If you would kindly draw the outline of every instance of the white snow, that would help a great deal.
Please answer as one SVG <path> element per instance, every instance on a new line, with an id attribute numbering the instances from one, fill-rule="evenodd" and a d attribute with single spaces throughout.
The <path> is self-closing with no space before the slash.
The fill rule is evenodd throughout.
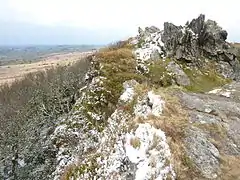
<path id="1" fill-rule="evenodd" d="M 229 98 L 231 97 L 231 92 L 229 91 L 224 91 L 226 92 L 222 92 L 221 95 L 226 97 Z"/>
<path id="2" fill-rule="evenodd" d="M 120 97 L 120 100 L 124 102 L 128 102 L 132 100 L 134 96 L 134 88 L 132 87 L 128 87 L 125 91 Z"/>
<path id="3" fill-rule="evenodd" d="M 228 90 L 222 89 L 214 89 L 214 90 L 207 92 L 210 94 L 214 94 L 222 96 L 229 98 L 231 97 L 231 93 L 235 91 L 234 89 L 232 90 L 226 89 Z"/>
<path id="4" fill-rule="evenodd" d="M 125 91 L 123 93 L 120 97 L 119 100 L 125 103 L 130 102 L 132 100 L 133 100 L 135 93 L 134 89 L 135 87 L 138 83 L 136 80 L 131 80 L 124 82 L 123 85 Z"/>
<path id="5" fill-rule="evenodd" d="M 132 163 L 137 164 L 137 168 L 135 180 L 149 180 L 155 177 L 160 180 L 166 178 L 166 174 L 171 174 L 174 180 L 175 175 L 170 164 L 166 164 L 167 160 L 171 160 L 171 155 L 169 147 L 166 141 L 166 137 L 163 131 L 154 128 L 150 124 L 146 123 L 147 124 L 140 124 L 136 131 L 128 134 L 126 134 L 126 142 L 124 145 L 126 151 L 126 155 Z M 134 138 L 137 138 L 140 143 L 140 147 L 134 148 L 130 140 Z"/>
<path id="6" fill-rule="evenodd" d="M 150 91 L 149 93 L 148 91 L 148 95 L 149 101 L 152 105 L 152 114 L 156 116 L 160 116 L 162 114 L 164 102 L 159 95 L 156 95 L 152 92 L 154 91 Z"/>
<path id="7" fill-rule="evenodd" d="M 151 59 L 152 54 L 158 52 L 160 54 L 162 54 L 162 51 L 160 47 L 158 46 L 157 45 L 157 41 L 156 44 L 150 43 L 146 43 L 144 47 L 140 48 L 138 48 L 135 52 L 136 55 L 138 60 L 142 60 L 144 62 L 150 59 Z"/>
<path id="8" fill-rule="evenodd" d="M 26 164 L 24 160 L 25 159 L 17 159 L 17 161 L 20 167 L 24 167 Z"/>
<path id="9" fill-rule="evenodd" d="M 135 115 L 140 117 L 147 118 L 149 115 L 153 115 L 158 117 L 162 114 L 163 108 L 163 107 L 165 103 L 162 99 L 160 95 L 157 95 L 152 92 L 154 91 L 149 91 L 151 92 L 148 92 L 147 96 L 148 97 L 143 100 L 139 100 L 139 102 L 135 105 L 134 110 Z"/>
<path id="10" fill-rule="evenodd" d="M 219 93 L 222 89 L 214 89 L 214 90 L 207 92 L 210 94 L 215 94 Z"/>
<path id="11" fill-rule="evenodd" d="M 164 44 L 161 37 L 162 35 L 161 31 L 157 32 L 148 34 L 147 33 L 145 37 L 140 37 L 143 39 L 139 39 L 139 41 L 143 41 L 142 47 L 138 48 L 134 51 L 137 61 L 139 67 L 144 70 L 144 73 L 148 73 L 148 67 L 147 69 L 148 63 L 148 61 L 153 58 L 157 54 L 159 54 L 159 57 L 163 58 L 165 57 L 164 54 L 163 50 L 164 48 Z"/>

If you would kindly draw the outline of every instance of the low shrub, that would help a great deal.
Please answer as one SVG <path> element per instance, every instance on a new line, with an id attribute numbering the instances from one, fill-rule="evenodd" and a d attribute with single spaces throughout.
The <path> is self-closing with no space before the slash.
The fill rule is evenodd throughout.
<path id="1" fill-rule="evenodd" d="M 54 125 L 57 118 L 64 114 L 69 112 L 75 102 L 75 100 L 78 96 L 78 91 L 83 85 L 83 78 L 89 66 L 89 63 L 87 59 L 83 59 L 69 66 L 61 66 L 53 67 L 48 70 L 28 74 L 20 80 L 17 80 L 10 85 L 9 84 L 5 84 L 0 87 L 0 144 L 6 147 L 9 145 L 10 147 L 15 146 L 21 146 L 21 142 L 24 142 L 24 138 L 30 138 L 27 136 L 32 136 L 34 132 L 38 131 L 37 127 L 48 126 Z"/>

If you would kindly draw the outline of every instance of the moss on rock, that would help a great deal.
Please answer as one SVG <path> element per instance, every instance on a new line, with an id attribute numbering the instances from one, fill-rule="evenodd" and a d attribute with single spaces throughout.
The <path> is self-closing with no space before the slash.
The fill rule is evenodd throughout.
<path id="1" fill-rule="evenodd" d="M 187 64 L 183 65 L 183 69 L 190 79 L 191 83 L 191 85 L 186 87 L 187 90 L 193 92 L 198 92 L 202 93 L 207 92 L 215 88 L 216 87 L 222 86 L 226 84 L 231 82 L 231 80 L 223 77 L 220 73 L 217 72 L 215 65 L 213 62 L 205 64 L 202 68 L 193 68 L 187 67 Z"/>
<path id="2" fill-rule="evenodd" d="M 172 60 L 168 59 L 163 60 L 161 59 L 157 61 L 153 61 L 149 66 L 149 73 L 147 75 L 148 78 L 151 83 L 158 86 L 165 87 L 172 85 L 173 79 L 173 77 L 171 73 L 167 70 L 167 66 L 171 61 Z"/>

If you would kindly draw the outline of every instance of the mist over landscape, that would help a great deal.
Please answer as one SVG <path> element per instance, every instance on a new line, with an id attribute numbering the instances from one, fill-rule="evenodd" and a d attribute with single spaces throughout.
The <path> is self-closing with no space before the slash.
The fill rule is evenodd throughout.
<path id="1" fill-rule="evenodd" d="M 125 32 L 120 29 L 108 28 L 104 29 L 104 28 L 100 29 L 96 28 L 97 29 L 82 28 L 63 26 L 48 26 L 31 24 L 25 23 L 0 22 L 0 45 L 5 45 L 9 46 L 14 45 L 105 45 L 116 41 L 122 39 L 129 37 L 131 34 Z"/>

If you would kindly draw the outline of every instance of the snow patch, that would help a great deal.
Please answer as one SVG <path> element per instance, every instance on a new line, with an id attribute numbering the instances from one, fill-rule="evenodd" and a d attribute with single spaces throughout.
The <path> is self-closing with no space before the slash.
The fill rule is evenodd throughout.
<path id="1" fill-rule="evenodd" d="M 134 88 L 130 87 L 129 86 L 126 90 L 125 88 L 125 92 L 120 96 L 120 100 L 124 102 L 128 102 L 132 100 L 134 95 Z"/>
<path id="2" fill-rule="evenodd" d="M 135 107 L 134 108 L 134 112 L 136 116 L 147 118 L 149 115 L 153 115 L 158 117 L 162 114 L 163 108 L 163 107 L 165 103 L 162 99 L 160 95 L 157 95 L 152 92 L 154 91 L 150 91 L 145 98 L 142 99 L 144 100 L 139 100 Z"/>
<path id="3" fill-rule="evenodd" d="M 126 142 L 124 145 L 126 151 L 126 155 L 132 163 L 137 164 L 137 168 L 135 176 L 135 180 L 144 180 L 151 179 L 154 177 L 157 179 L 165 179 L 168 174 L 171 174 L 172 179 L 174 179 L 175 175 L 172 168 L 171 164 L 167 164 L 170 162 L 171 156 L 170 150 L 168 145 L 166 141 L 166 137 L 164 132 L 159 129 L 156 129 L 149 124 L 139 124 L 139 127 L 133 132 L 126 134 Z M 136 138 L 139 140 L 139 147 L 136 148 L 132 143 L 131 145 L 131 139 L 133 139 Z"/>
<path id="4" fill-rule="evenodd" d="M 207 92 L 210 94 L 215 94 L 219 93 L 222 89 L 214 89 L 214 90 Z"/>
<path id="5" fill-rule="evenodd" d="M 149 93 L 148 91 L 148 95 L 149 101 L 152 105 L 152 114 L 156 116 L 160 116 L 162 114 L 164 102 L 159 95 L 156 95 L 152 92 L 154 91 L 150 91 Z"/>
<path id="6" fill-rule="evenodd" d="M 226 97 L 229 98 L 231 97 L 231 92 L 229 91 L 225 91 L 227 92 L 222 92 L 221 95 Z"/>
<path id="7" fill-rule="evenodd" d="M 233 88 L 233 90 L 225 89 L 215 89 L 213 90 L 208 92 L 208 94 L 214 94 L 222 96 L 229 98 L 231 97 L 231 93 L 235 91 Z"/>

